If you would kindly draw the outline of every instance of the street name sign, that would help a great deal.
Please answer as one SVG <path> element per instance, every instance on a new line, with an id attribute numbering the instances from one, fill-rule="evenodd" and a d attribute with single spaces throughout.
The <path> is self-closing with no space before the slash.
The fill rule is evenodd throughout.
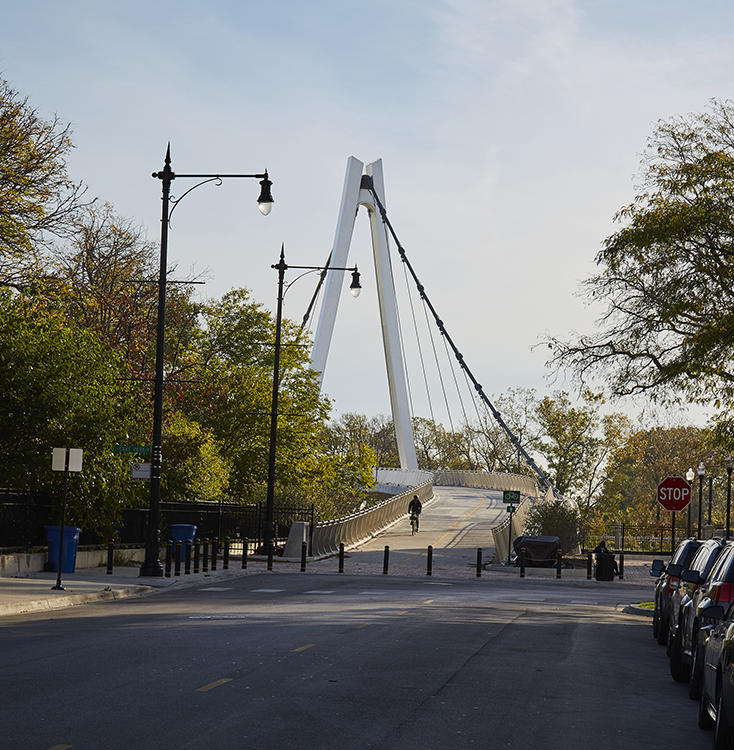
<path id="1" fill-rule="evenodd" d="M 113 450 L 114 453 L 148 454 L 152 453 L 151 452 L 151 446 L 120 445 L 114 445 Z"/>
<path id="2" fill-rule="evenodd" d="M 663 480 L 657 487 L 657 500 L 666 510 L 673 511 L 681 511 L 689 504 L 692 498 L 691 487 L 687 480 L 681 477 L 670 476 Z"/>
<path id="3" fill-rule="evenodd" d="M 504 490 L 503 493 L 503 503 L 518 504 L 520 503 L 520 491 L 510 490 Z"/>

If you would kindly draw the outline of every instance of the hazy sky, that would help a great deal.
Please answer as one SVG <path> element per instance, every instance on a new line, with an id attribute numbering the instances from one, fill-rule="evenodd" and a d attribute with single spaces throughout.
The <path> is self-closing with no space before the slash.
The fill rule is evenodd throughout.
<path id="1" fill-rule="evenodd" d="M 322 265 L 332 245 L 347 159 L 383 160 L 388 215 L 445 324 L 490 395 L 518 386 L 548 392 L 545 348 L 532 349 L 544 332 L 590 331 L 597 314 L 576 295 L 579 281 L 591 273 L 601 241 L 614 230 L 613 214 L 633 199 L 640 154 L 656 120 L 705 109 L 710 98 L 730 98 L 734 65 L 734 6 L 730 1 L 628 0 L 268 0 L 135 0 L 115 1 L 0 0 L 0 72 L 43 113 L 73 123 L 75 149 L 68 161 L 70 174 L 158 238 L 161 184 L 150 173 L 161 168 L 169 140 L 176 172 L 270 172 L 276 204 L 270 216 L 262 218 L 255 205 L 259 186 L 253 181 L 233 181 L 192 192 L 174 215 L 168 254 L 181 276 L 208 270 L 204 295 L 215 298 L 233 287 L 248 286 L 255 299 L 274 310 L 277 277 L 272 268 L 283 242 L 290 264 Z M 387 413 L 389 409 L 367 220 L 361 212 L 349 260 L 359 264 L 365 289 L 359 300 L 343 299 L 324 385 L 338 412 Z M 300 320 L 313 287 L 305 278 L 286 295 L 286 315 Z M 412 356 L 411 379 L 419 403 L 417 358 Z M 179 195 L 192 182 L 173 185 Z"/>

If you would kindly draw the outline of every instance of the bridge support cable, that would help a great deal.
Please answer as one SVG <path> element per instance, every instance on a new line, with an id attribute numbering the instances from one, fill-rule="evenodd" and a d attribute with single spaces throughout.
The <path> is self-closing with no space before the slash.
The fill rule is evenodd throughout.
<path id="1" fill-rule="evenodd" d="M 388 217 L 387 212 L 371 184 L 363 178 L 363 187 L 367 188 L 372 195 L 383 222 L 393 238 L 402 261 L 407 268 L 415 283 L 420 296 L 430 311 L 439 330 L 452 350 L 456 359 L 475 389 L 480 398 L 491 412 L 493 417 L 507 435 L 513 445 L 523 457 L 528 465 L 535 473 L 543 486 L 552 490 L 556 496 L 560 497 L 559 493 L 553 486 L 549 479 L 528 453 L 503 419 L 466 363 L 463 356 L 448 333 L 442 320 L 437 313 L 415 271 L 409 261 L 406 253 Z"/>

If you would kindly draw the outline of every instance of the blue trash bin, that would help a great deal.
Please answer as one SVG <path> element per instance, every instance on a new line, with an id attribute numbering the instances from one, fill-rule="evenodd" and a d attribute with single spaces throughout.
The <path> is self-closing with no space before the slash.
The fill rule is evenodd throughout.
<path id="1" fill-rule="evenodd" d="M 65 526 L 63 543 L 61 573 L 74 573 L 81 529 L 73 526 Z M 53 567 L 53 572 L 58 572 L 59 551 L 61 526 L 45 526 L 47 534 L 48 552 L 48 561 Z"/>
<path id="2" fill-rule="evenodd" d="M 173 552 L 174 560 L 175 558 L 175 544 L 177 541 L 181 541 L 180 561 L 185 561 L 186 546 L 186 542 L 189 541 L 193 542 L 196 533 L 197 527 L 196 525 L 183 524 L 170 524 L 169 527 L 171 537 L 174 543 Z"/>

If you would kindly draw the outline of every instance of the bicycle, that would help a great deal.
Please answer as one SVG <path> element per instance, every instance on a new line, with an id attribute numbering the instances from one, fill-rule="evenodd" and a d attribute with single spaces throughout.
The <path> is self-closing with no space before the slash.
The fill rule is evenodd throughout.
<path id="1" fill-rule="evenodd" d="M 418 514 L 412 513 L 410 517 L 410 521 L 411 525 L 412 535 L 418 534 Z"/>

